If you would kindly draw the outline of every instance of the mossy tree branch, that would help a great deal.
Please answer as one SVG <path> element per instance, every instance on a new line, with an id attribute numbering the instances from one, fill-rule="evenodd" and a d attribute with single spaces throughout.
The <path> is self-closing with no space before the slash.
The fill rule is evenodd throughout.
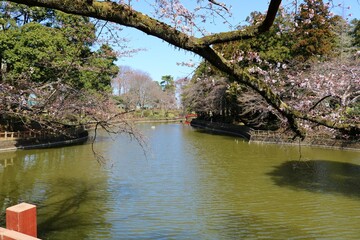
<path id="1" fill-rule="evenodd" d="M 33 6 L 45 7 L 59 10 L 67 13 L 81 15 L 113 22 L 125 26 L 135 28 L 145 33 L 161 39 L 175 46 L 192 52 L 198 54 L 220 70 L 232 77 L 237 81 L 250 87 L 261 95 L 268 103 L 282 114 L 287 120 L 292 130 L 301 138 L 305 138 L 305 131 L 299 127 L 296 118 L 304 119 L 324 125 L 333 128 L 335 124 L 316 118 L 316 119 L 311 118 L 296 111 L 282 101 L 279 96 L 274 93 L 268 84 L 261 80 L 252 76 L 245 70 L 227 60 L 210 47 L 212 44 L 244 39 L 254 37 L 269 30 L 273 23 L 276 14 L 280 6 L 281 0 L 271 0 L 265 20 L 258 28 L 251 31 L 235 31 L 220 33 L 200 38 L 196 38 L 181 32 L 169 25 L 148 16 L 140 12 L 136 11 L 129 6 L 112 2 L 100 2 L 94 1 L 91 3 L 85 0 L 11 0 L 11 2 Z M 350 128 L 359 132 L 359 126 L 351 126 Z M 348 125 L 343 129 L 349 129 Z"/>

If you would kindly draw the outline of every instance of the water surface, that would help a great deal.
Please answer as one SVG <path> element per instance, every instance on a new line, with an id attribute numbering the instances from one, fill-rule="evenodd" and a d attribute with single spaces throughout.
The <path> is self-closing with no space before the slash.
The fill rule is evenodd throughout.
<path id="1" fill-rule="evenodd" d="M 105 166 L 98 164 L 89 144 L 85 145 L 53 149 L 20 151 L 0 154 L 0 204 L 2 214 L 8 206 L 24 201 L 38 205 L 39 238 L 48 239 L 358 239 L 360 235 L 360 152 L 301 147 L 301 161 L 298 148 L 274 145 L 250 144 L 234 137 L 207 134 L 179 124 L 160 124 L 156 125 L 142 124 L 140 128 L 146 137 L 150 147 L 146 154 L 137 143 L 124 136 L 115 137 L 104 134 L 98 138 L 94 148 L 110 162 Z"/>

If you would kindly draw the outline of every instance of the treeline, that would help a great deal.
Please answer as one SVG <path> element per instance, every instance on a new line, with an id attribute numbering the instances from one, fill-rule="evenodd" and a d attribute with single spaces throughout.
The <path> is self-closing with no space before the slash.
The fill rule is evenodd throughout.
<path id="1" fill-rule="evenodd" d="M 106 120 L 115 114 L 115 107 L 108 95 L 111 91 L 111 81 L 117 74 L 119 69 L 115 64 L 117 54 L 104 39 L 99 39 L 96 31 L 100 28 L 106 28 L 106 22 L 92 21 L 87 17 L 78 16 L 66 14 L 60 11 L 36 7 L 29 7 L 4 1 L 0 1 L 0 63 L 1 67 L 0 80 L 0 128 L 11 131 L 38 128 L 48 131 L 56 131 L 69 126 L 83 124 L 89 121 L 97 122 Z"/>
<path id="2" fill-rule="evenodd" d="M 305 0 L 298 8 L 295 13 L 283 8 L 279 10 L 273 26 L 269 32 L 250 39 L 214 45 L 214 49 L 220 53 L 226 59 L 239 66 L 248 73 L 265 82 L 271 86 L 272 91 L 280 95 L 282 101 L 312 119 L 323 118 L 343 126 L 347 124 L 359 124 L 360 104 L 360 20 L 354 19 L 349 23 L 342 17 L 334 15 L 330 12 L 330 4 L 322 1 Z M 260 129 L 278 129 L 287 125 L 283 116 L 260 96 L 261 88 L 258 93 L 219 71 L 205 60 L 197 69 L 193 77 L 189 79 L 183 88 L 182 97 L 183 104 L 187 111 L 195 111 L 203 119 L 215 121 L 234 123 L 243 123 L 249 126 Z M 265 15 L 254 11 L 247 20 L 247 24 L 238 28 L 251 34 L 264 19 Z M 320 131 L 318 125 L 304 119 L 300 124 L 310 133 Z M 340 132 L 330 131 L 336 135 Z"/>
<path id="3" fill-rule="evenodd" d="M 164 76 L 161 83 L 153 82 L 149 75 L 140 71 L 115 66 L 115 62 L 119 54 L 112 49 L 105 39 L 99 39 L 97 35 L 107 33 L 113 38 L 116 31 L 108 27 L 108 23 L 86 17 L 70 15 L 54 10 L 20 5 L 0 0 L 0 127 L 12 131 L 19 127 L 37 127 L 50 130 L 92 122 L 104 124 L 121 115 L 119 107 L 127 112 L 136 109 L 143 110 L 151 108 L 171 109 L 177 106 L 175 86 L 182 86 L 182 103 L 187 112 L 195 111 L 201 118 L 216 121 L 245 124 L 259 129 L 278 129 L 284 126 L 289 127 L 299 136 L 304 137 L 303 128 L 308 132 L 319 132 L 319 125 L 334 129 L 334 133 L 346 136 L 359 134 L 359 126 L 360 24 L 356 19 L 349 22 L 343 17 L 331 15 L 330 6 L 322 1 L 304 0 L 295 11 L 276 8 L 277 13 L 275 21 L 270 30 L 260 31 L 267 16 L 256 11 L 249 16 L 247 24 L 238 27 L 240 35 L 245 37 L 236 41 L 210 40 L 225 34 L 220 34 L 202 38 L 204 45 L 194 42 L 195 50 L 177 43 L 178 38 L 174 35 L 175 45 L 197 53 L 208 60 L 200 64 L 192 78 L 176 81 L 170 76 Z M 210 41 L 211 45 L 201 51 L 195 49 L 201 49 Z M 60 10 L 65 6 L 53 2 Z M 104 6 L 108 2 L 97 2 Z M 187 38 L 191 43 L 194 38 Z M 213 65 L 218 66 L 221 70 L 216 69 Z M 117 96 L 113 98 L 114 91 Z"/>
<path id="4" fill-rule="evenodd" d="M 144 110 L 151 109 L 163 110 L 165 113 L 171 110 L 178 108 L 178 105 L 176 99 L 176 87 L 174 79 L 171 75 L 162 76 L 161 81 L 154 81 L 149 74 L 140 70 L 133 69 L 127 66 L 120 66 L 119 74 L 112 80 L 112 85 L 114 90 L 115 98 L 117 101 L 119 107 L 126 111 L 139 111 L 142 118 Z"/>
<path id="5" fill-rule="evenodd" d="M 70 15 L 59 11 L 35 7 L 30 8 L 25 6 L 1 1 L 0 10 L 0 25 L 1 31 L 0 37 L 1 83 L 10 83 L 15 86 L 20 87 L 21 80 L 41 83 L 48 82 L 54 82 L 60 79 L 75 88 L 81 89 L 104 90 L 110 91 L 111 80 L 118 72 L 118 68 L 114 63 L 116 59 L 116 54 L 108 44 L 97 44 L 96 28 L 95 23 L 90 21 L 88 17 Z"/>

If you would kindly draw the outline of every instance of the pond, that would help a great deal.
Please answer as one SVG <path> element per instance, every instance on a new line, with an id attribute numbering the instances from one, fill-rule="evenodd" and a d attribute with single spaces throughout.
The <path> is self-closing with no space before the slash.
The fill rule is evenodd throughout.
<path id="1" fill-rule="evenodd" d="M 251 144 L 235 137 L 208 134 L 180 124 L 139 124 L 140 128 L 147 139 L 150 148 L 146 152 L 134 141 L 125 136 L 110 136 L 104 133 L 97 139 L 94 149 L 108 160 L 105 166 L 97 163 L 90 144 L 60 148 L 0 153 L 0 187 L 1 225 L 4 226 L 5 208 L 23 201 L 38 205 L 38 236 L 43 239 L 313 239 L 358 239 L 360 235 L 360 157 L 359 151 L 345 151 L 316 148 L 259 144 Z"/>

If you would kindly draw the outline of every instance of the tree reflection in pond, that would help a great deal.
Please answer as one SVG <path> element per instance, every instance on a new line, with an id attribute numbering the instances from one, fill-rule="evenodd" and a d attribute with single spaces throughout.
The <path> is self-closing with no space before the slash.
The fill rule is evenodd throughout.
<path id="1" fill-rule="evenodd" d="M 97 163 L 90 149 L 90 145 L 84 145 L 70 147 L 39 150 L 34 150 L 18 151 L 1 155 L 0 160 L 0 195 L 1 219 L 5 219 L 5 209 L 20 202 L 27 202 L 37 205 L 38 221 L 38 233 L 40 238 L 45 239 L 74 239 L 74 235 L 78 239 L 86 239 L 95 236 L 101 236 L 107 239 L 111 238 L 111 223 L 106 221 L 106 215 L 110 210 L 105 205 L 110 193 L 107 190 L 107 171 Z M 101 230 L 93 227 L 98 225 L 102 225 Z M 0 221 L 1 226 L 5 226 L 5 220 Z"/>
<path id="2" fill-rule="evenodd" d="M 337 193 L 352 197 L 360 197 L 360 166 L 355 164 L 343 162 L 337 162 L 325 160 L 295 161 L 286 161 L 272 170 L 269 174 L 276 185 L 285 186 L 297 189 L 301 189 L 313 192 L 330 193 Z"/>

